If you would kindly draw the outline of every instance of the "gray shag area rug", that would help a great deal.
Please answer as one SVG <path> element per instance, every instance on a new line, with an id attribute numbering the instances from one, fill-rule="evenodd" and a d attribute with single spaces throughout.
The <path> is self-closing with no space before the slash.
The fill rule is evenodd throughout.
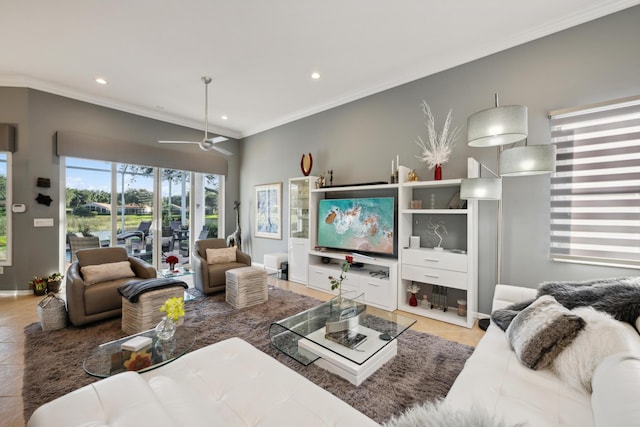
<path id="1" fill-rule="evenodd" d="M 408 330 L 398 338 L 398 354 L 358 387 L 339 377 L 314 365 L 304 366 L 273 348 L 268 338 L 268 331 L 271 323 L 319 304 L 319 300 L 270 286 L 268 303 L 237 310 L 226 303 L 224 293 L 207 297 L 192 289 L 188 290 L 197 298 L 186 303 L 185 327 L 197 328 L 196 349 L 235 336 L 240 337 L 346 402 L 379 423 L 383 423 L 413 405 L 444 398 L 474 348 L 432 335 Z M 98 380 L 86 374 L 82 368 L 83 357 L 99 344 L 123 337 L 120 317 L 81 327 L 69 327 L 60 330 L 44 332 L 38 322 L 25 327 L 25 361 L 23 395 L 25 420 L 29 419 L 34 410 L 44 403 Z"/>

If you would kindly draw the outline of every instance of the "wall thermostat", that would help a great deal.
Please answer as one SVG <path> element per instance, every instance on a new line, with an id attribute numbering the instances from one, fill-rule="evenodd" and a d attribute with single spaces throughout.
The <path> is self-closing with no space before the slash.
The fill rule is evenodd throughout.
<path id="1" fill-rule="evenodd" d="M 12 207 L 12 212 L 19 213 L 25 212 L 26 210 L 26 205 L 24 204 L 13 204 Z"/>

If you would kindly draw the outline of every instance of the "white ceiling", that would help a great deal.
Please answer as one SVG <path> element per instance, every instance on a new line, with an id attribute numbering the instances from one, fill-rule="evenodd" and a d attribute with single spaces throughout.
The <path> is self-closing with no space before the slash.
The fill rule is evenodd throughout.
<path id="1" fill-rule="evenodd" d="M 638 4 L 640 0 L 324 0 L 315 2 L 299 0 L 0 0 L 0 86 L 29 87 L 190 127 L 203 129 L 204 87 L 200 76 L 211 76 L 209 118 L 210 130 L 231 137 L 247 136 L 452 67 Z M 102 87 L 93 80 L 100 75 L 110 82 Z M 322 74 L 319 80 L 309 78 L 314 70 Z"/>

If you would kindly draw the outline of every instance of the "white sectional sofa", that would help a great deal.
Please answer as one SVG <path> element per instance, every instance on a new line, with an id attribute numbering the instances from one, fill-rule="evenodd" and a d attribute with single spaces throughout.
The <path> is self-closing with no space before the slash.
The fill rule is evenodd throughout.
<path id="1" fill-rule="evenodd" d="M 631 342 L 629 347 L 637 349 L 628 353 L 619 353 L 608 356 L 596 368 L 592 382 L 593 394 L 569 385 L 549 368 L 535 370 L 527 368 L 521 363 L 502 329 L 492 322 L 445 399 L 445 404 L 459 410 L 484 410 L 498 421 L 502 421 L 507 425 L 524 425 L 534 427 L 619 427 L 640 426 L 640 406 L 634 403 L 640 391 L 640 337 L 634 328 L 625 322 L 622 328 L 628 330 Z M 511 304 L 536 297 L 536 290 L 505 285 L 496 285 L 492 310 L 503 308 Z"/>
<path id="2" fill-rule="evenodd" d="M 378 426 L 375 422 L 334 396 L 240 339 L 232 338 L 192 352 L 167 365 L 143 374 L 125 373 L 96 382 L 50 402 L 37 409 L 29 421 L 28 427 L 57 426 L 141 426 L 279 426 Z M 640 426 L 640 407 L 635 400 L 640 394 L 640 337 L 632 325 L 612 319 L 627 351 L 618 351 L 610 345 L 611 330 L 584 329 L 571 345 L 587 338 L 593 340 L 593 347 L 602 350 L 598 355 L 606 354 L 589 377 L 592 393 L 574 385 L 548 368 L 534 370 L 523 366 L 504 331 L 492 322 L 442 404 L 410 409 L 406 414 L 389 422 L 387 426 L 448 426 L 473 425 L 549 427 L 619 427 Z M 536 297 L 536 290 L 499 284 L 495 290 L 493 309 L 501 309 L 511 304 Z M 493 420 L 481 424 L 480 418 Z M 640 311 L 640 303 L 631 312 Z"/>
<path id="3" fill-rule="evenodd" d="M 160 368 L 141 374 L 130 372 L 119 374 L 86 386 L 43 405 L 34 412 L 28 423 L 28 427 L 75 426 L 153 426 L 157 427 L 198 426 L 259 426 L 263 427 L 306 426 L 379 426 L 375 422 L 333 395 L 239 338 L 232 338 L 194 351 Z"/>

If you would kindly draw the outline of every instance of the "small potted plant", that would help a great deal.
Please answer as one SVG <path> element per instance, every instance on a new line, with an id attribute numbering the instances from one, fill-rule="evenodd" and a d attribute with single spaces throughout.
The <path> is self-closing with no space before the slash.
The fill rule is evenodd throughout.
<path id="1" fill-rule="evenodd" d="M 46 293 L 47 285 L 47 278 L 37 277 L 39 276 L 35 276 L 32 280 L 28 282 L 29 286 L 33 291 L 34 295 L 43 295 Z"/>
<path id="2" fill-rule="evenodd" d="M 52 292 L 56 293 L 60 291 L 61 286 L 61 282 L 64 276 L 59 272 L 58 272 L 51 274 L 47 279 L 47 292 Z"/>

